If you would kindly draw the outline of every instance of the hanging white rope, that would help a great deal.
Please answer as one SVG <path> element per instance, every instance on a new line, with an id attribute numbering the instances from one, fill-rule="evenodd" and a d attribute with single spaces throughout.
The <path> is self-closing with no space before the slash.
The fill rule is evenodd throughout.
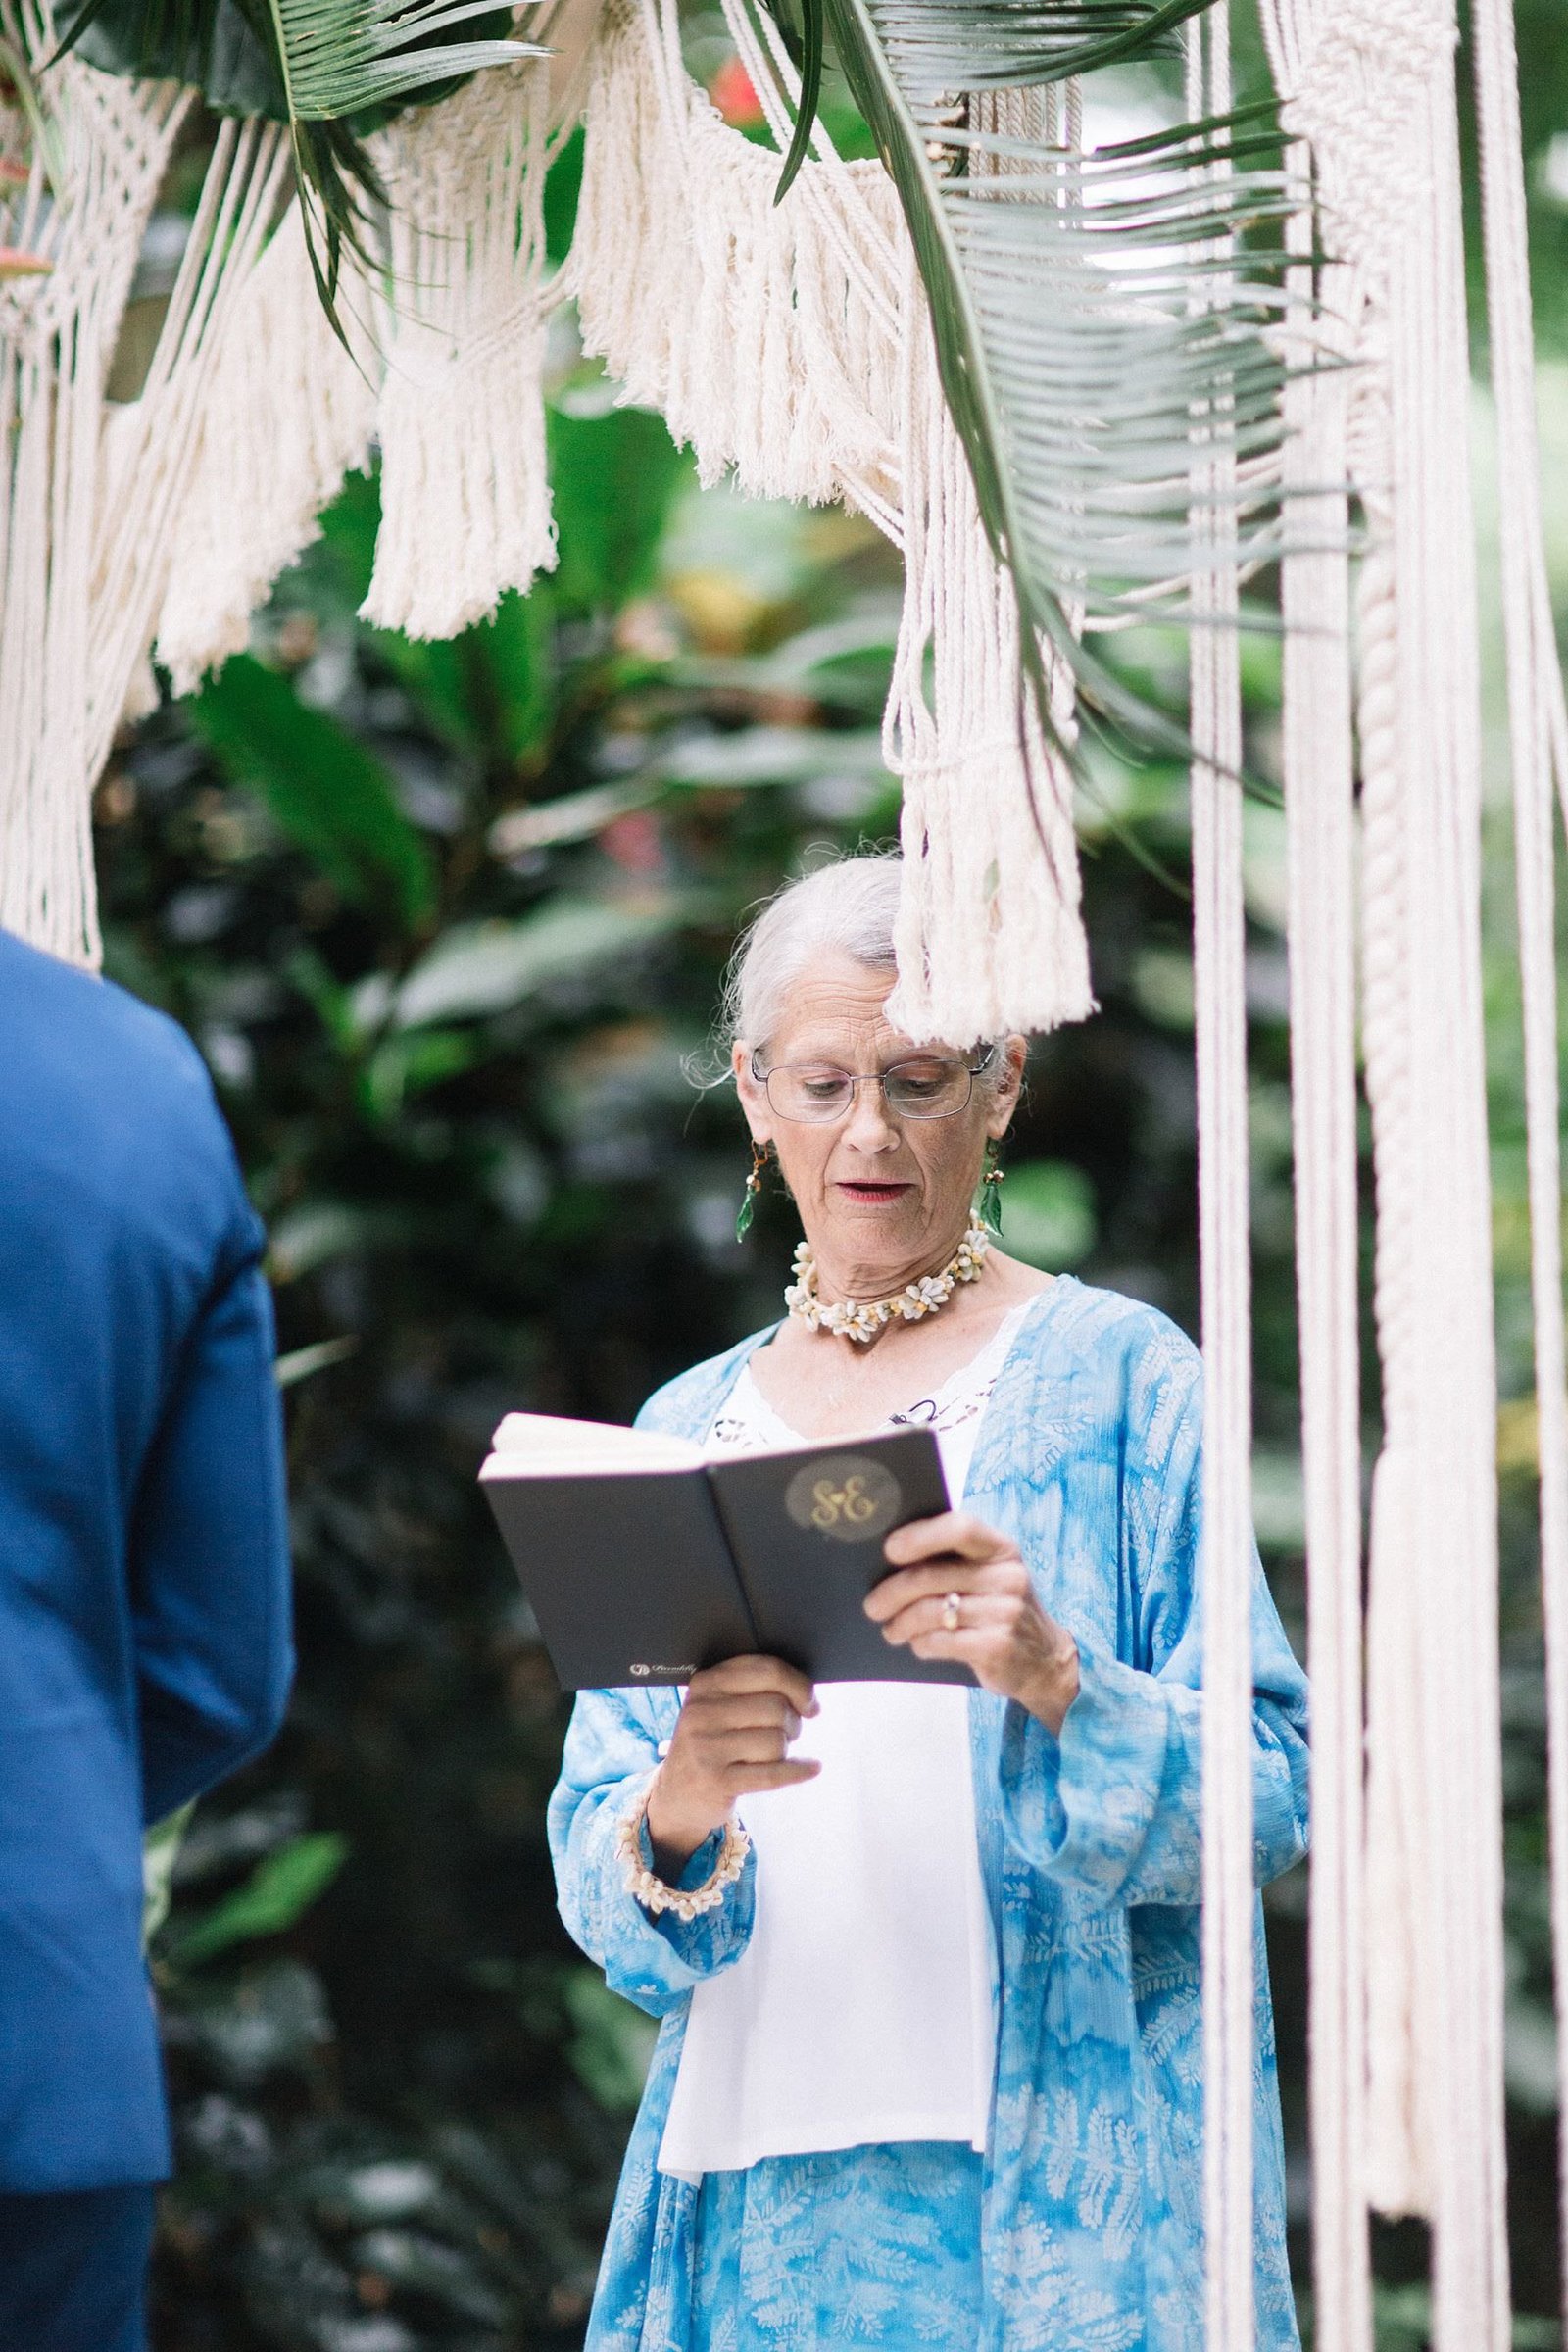
<path id="1" fill-rule="evenodd" d="M 900 974 L 887 1013 L 906 1035 L 966 1045 L 1022 1026 L 1045 1029 L 1086 1015 L 1092 1008 L 1068 772 L 1059 753 L 1049 747 L 1018 670 L 1018 618 L 1010 584 L 990 556 L 966 461 L 948 417 L 910 256 L 902 464 L 905 600 L 884 729 L 884 757 L 903 784 L 904 883 L 896 931 Z M 1051 661 L 1055 725 L 1063 737 L 1072 729 L 1072 684 L 1060 663 Z"/>
<path id="2" fill-rule="evenodd" d="M 1254 2342 L 1253 2094 L 1256 1897 L 1252 1878 L 1251 1691 L 1250 1326 L 1247 1034 L 1241 771 L 1243 752 L 1235 534 L 1236 466 L 1224 412 L 1197 415 L 1191 433 L 1195 534 L 1208 561 L 1192 581 L 1191 733 L 1196 755 L 1191 773 L 1201 1317 L 1204 1381 L 1201 1609 L 1203 1614 L 1202 1852 L 1203 2123 L 1207 2352 L 1250 2352 Z M 1224 1 L 1187 25 L 1187 113 L 1196 122 L 1226 114 L 1231 104 L 1228 14 Z M 1194 304 L 1223 305 L 1229 293 L 1222 269 L 1202 280 Z M 1229 246 L 1206 256 L 1223 265 Z"/>
<path id="3" fill-rule="evenodd" d="M 551 157 L 549 60 L 482 73 L 439 107 L 413 111 L 396 121 L 376 141 L 376 158 L 391 198 L 389 281 L 380 336 L 385 367 L 376 425 L 380 444 L 382 518 L 364 617 L 418 638 L 447 637 L 491 613 L 504 591 L 522 588 L 556 561 L 547 466 L 542 380 L 546 318 L 543 190 Z"/>
<path id="4" fill-rule="evenodd" d="M 366 298 L 361 285 L 339 307 L 357 348 L 347 351 L 327 321 L 311 270 L 297 204 L 292 204 L 237 297 L 205 388 L 186 483 L 179 500 L 166 594 L 157 625 L 157 656 L 176 695 L 187 694 L 248 641 L 252 615 L 282 571 L 319 535 L 319 515 L 337 494 L 347 471 L 368 466 L 375 417 L 374 357 L 356 311 Z"/>
<path id="5" fill-rule="evenodd" d="M 564 283 L 576 296 L 586 348 L 604 357 L 629 400 L 661 409 L 675 439 L 691 445 L 705 483 L 732 474 L 746 494 L 829 503 L 863 483 L 876 520 L 897 504 L 900 257 L 903 236 L 894 190 L 879 164 L 842 166 L 827 179 L 808 166 L 801 200 L 774 206 L 779 159 L 728 128 L 684 73 L 654 0 L 606 13 L 584 109 L 586 141 L 576 232 Z"/>
<path id="6" fill-rule="evenodd" d="M 823 131 L 786 203 L 774 204 L 779 159 L 729 130 L 685 74 L 673 11 L 647 0 L 606 16 L 585 109 L 587 138 L 577 232 L 567 272 L 589 349 L 603 354 L 630 398 L 662 408 L 675 437 L 692 445 L 705 481 L 732 475 L 749 494 L 858 505 L 904 550 L 906 596 L 884 738 L 889 765 L 903 778 L 906 874 L 894 1016 L 909 1034 L 964 1044 L 1013 1026 L 1045 1031 L 1092 1009 L 1067 775 L 1019 691 L 1016 606 L 986 542 L 967 466 L 940 394 L 927 314 L 893 187 L 881 165 L 841 163 Z M 740 0 L 728 17 L 779 141 L 787 140 L 792 86 L 787 59 Z M 1072 725 L 1068 689 L 1055 666 L 1058 729 Z"/>
<path id="7" fill-rule="evenodd" d="M 1568 1363 L 1565 1359 L 1555 935 L 1555 820 L 1552 782 L 1555 734 L 1559 785 L 1568 792 L 1568 738 L 1543 540 L 1524 173 L 1514 29 L 1510 0 L 1474 0 L 1472 31 L 1480 133 L 1492 378 L 1496 404 L 1502 575 L 1514 815 L 1516 885 L 1523 1013 L 1543 1593 L 1545 1626 L 1552 1931 L 1558 2026 L 1559 2255 L 1568 2266 Z"/>
<path id="8" fill-rule="evenodd" d="M 64 181 L 75 196 L 69 210 L 48 188 L 40 141 L 31 154 L 28 185 L 17 206 L 9 241 L 48 262 L 50 274 L 0 286 L 0 544 L 6 552 L 6 585 L 0 626 L 0 923 L 75 960 L 95 961 L 99 952 L 86 781 L 89 682 L 86 672 L 86 613 L 98 500 L 102 391 L 148 213 L 187 102 L 179 92 L 119 84 L 98 88 L 79 65 L 63 69 L 49 94 Z M 6 13 L 5 29 L 25 56 L 47 35 L 42 20 Z M 56 777 L 73 772 L 82 780 L 76 792 L 56 789 Z"/>
<path id="9" fill-rule="evenodd" d="M 1374 2203 L 1431 2216 L 1438 2352 L 1498 2347 L 1507 2337 L 1501 2059 L 1500 1821 L 1494 1447 L 1494 1402 L 1479 941 L 1479 707 L 1467 428 L 1468 379 L 1454 112 L 1452 9 L 1429 0 L 1337 0 L 1314 11 L 1272 9 L 1293 127 L 1312 142 L 1328 246 L 1346 265 L 1337 290 L 1357 364 L 1347 446 L 1369 530 L 1357 611 L 1363 843 L 1364 1039 L 1379 1207 L 1376 1293 L 1386 1440 L 1374 1490 L 1368 1655 L 1369 1797 L 1365 1927 L 1370 2089 L 1365 2176 Z M 1337 2310 L 1348 2343 L 1363 2326 L 1354 2201 L 1341 2200 Z M 1320 1508 L 1348 1526 L 1348 1501 L 1326 1464 Z M 1347 1628 L 1329 1601 L 1339 1669 L 1348 1668 Z M 1353 1961 L 1338 1971 L 1331 1997 L 1353 1998 Z M 1331 1767 L 1344 1797 L 1342 1715 Z"/>
<path id="10" fill-rule="evenodd" d="M 0 542 L 6 567 L 0 636 L 0 923 L 71 959 L 95 965 L 100 952 L 91 853 L 90 793 L 149 649 L 172 557 L 174 517 L 189 465 L 202 391 L 237 287 L 253 266 L 280 203 L 286 149 L 276 126 L 221 124 L 163 328 L 140 398 L 117 411 L 105 392 L 142 237 L 189 94 L 98 74 L 69 56 L 43 76 L 40 93 L 58 157 L 59 187 L 50 189 L 39 143 L 6 233 L 48 264 L 48 273 L 0 288 Z M 4 29 L 35 67 L 56 46 L 50 17 L 30 0 L 5 0 Z"/>
<path id="11" fill-rule="evenodd" d="M 1306 197 L 1291 220 L 1289 349 L 1295 372 L 1287 390 L 1282 756 L 1287 829 L 1292 1096 L 1309 1668 L 1313 1705 L 1308 1957 L 1308 2092 L 1312 2173 L 1314 2336 L 1319 2352 L 1372 2352 L 1371 2278 L 1365 2154 L 1366 2070 L 1361 1520 L 1355 930 L 1356 874 L 1348 497 L 1348 377 L 1341 364 L 1356 299 L 1350 271 L 1331 259 L 1313 283 L 1318 222 L 1309 196 L 1314 160 L 1305 142 L 1293 144 L 1286 163 Z M 1262 21 L 1277 88 L 1292 94 L 1323 32 L 1330 0 L 1263 0 Z"/>

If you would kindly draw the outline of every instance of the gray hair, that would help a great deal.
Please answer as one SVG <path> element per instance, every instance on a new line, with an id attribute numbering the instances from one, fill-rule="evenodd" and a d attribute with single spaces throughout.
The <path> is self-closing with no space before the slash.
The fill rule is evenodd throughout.
<path id="1" fill-rule="evenodd" d="M 788 993 L 807 966 L 825 954 L 838 954 L 891 976 L 896 969 L 894 934 L 902 878 L 902 858 L 895 853 L 855 855 L 824 866 L 779 891 L 757 911 L 739 940 L 726 973 L 721 1011 L 721 1036 L 726 1048 L 738 1041 L 755 1048 L 763 1045 L 779 1021 Z"/>

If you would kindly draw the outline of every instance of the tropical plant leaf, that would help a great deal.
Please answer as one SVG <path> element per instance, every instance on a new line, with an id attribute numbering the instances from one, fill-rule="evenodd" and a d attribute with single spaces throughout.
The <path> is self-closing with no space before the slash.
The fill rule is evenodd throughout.
<path id="1" fill-rule="evenodd" d="M 476 70 L 549 54 L 506 33 L 511 12 L 495 0 L 67 0 L 58 17 L 59 50 L 75 46 L 100 70 L 139 75 L 160 75 L 193 83 L 218 110 L 286 122 L 310 259 L 319 294 L 335 330 L 344 336 L 336 301 L 344 247 L 366 259 L 372 210 L 386 206 L 386 196 L 364 139 L 385 110 L 415 100 L 430 103 Z M 484 38 L 469 38 L 466 28 L 484 20 L 491 28 Z"/>
<path id="2" fill-rule="evenodd" d="M 386 198 L 367 152 L 348 121 L 415 96 L 431 97 L 472 72 L 549 54 L 539 46 L 509 38 L 454 39 L 457 28 L 498 14 L 490 0 L 264 0 L 278 69 L 313 272 L 327 315 L 346 342 L 335 304 L 343 248 L 366 257 L 367 203 L 384 207 Z M 313 231 L 319 225 L 325 254 L 318 254 Z"/>
<path id="3" fill-rule="evenodd" d="M 910 93 L 949 98 L 958 90 L 1021 86 L 1069 78 L 1167 50 L 1180 25 L 1211 4 L 1211 0 L 960 0 L 960 4 L 935 7 L 916 4 L 884 13 L 889 63 Z"/>
<path id="4" fill-rule="evenodd" d="M 310 1908 L 336 1877 L 348 1855 L 347 1840 L 335 1832 L 304 1835 L 262 1861 L 246 1883 L 191 1926 L 169 1936 L 169 1957 L 181 1967 L 203 1961 L 233 1944 L 284 1933 Z"/>
<path id="5" fill-rule="evenodd" d="M 1071 665 L 1084 700 L 1142 740 L 1179 749 L 1181 730 L 1125 685 L 1079 625 L 1190 620 L 1190 578 L 1219 559 L 1193 523 L 1190 436 L 1195 416 L 1221 414 L 1238 471 L 1228 514 L 1240 563 L 1256 566 L 1279 553 L 1277 464 L 1287 369 L 1274 342 L 1282 305 L 1282 222 L 1296 200 L 1282 169 L 1273 109 L 1259 106 L 1075 156 L 1049 139 L 989 130 L 976 93 L 1037 87 L 1163 49 L 1200 0 L 811 0 L 822 12 L 839 60 L 900 194 L 931 310 L 943 389 L 970 465 L 984 524 L 1018 592 L 1023 658 L 1049 727 L 1041 642 L 1053 644 Z M 1258 252 L 1241 240 L 1262 229 L 1273 242 Z"/>
<path id="6" fill-rule="evenodd" d="M 674 495 L 691 470 L 691 459 L 673 443 L 662 417 L 648 409 L 614 407 L 614 386 L 599 379 L 568 389 L 547 411 L 549 465 L 561 555 L 552 589 L 563 608 L 593 612 L 613 610 L 652 586 L 661 539 Z"/>
<path id="7" fill-rule="evenodd" d="M 791 52 L 800 73 L 800 87 L 794 130 L 774 195 L 775 204 L 783 201 L 807 157 L 820 102 L 824 61 L 825 37 L 823 0 L 802 0 L 802 28 L 798 44 L 791 42 Z M 785 21 L 777 0 L 769 0 L 770 11 L 783 25 Z"/>
<path id="8" fill-rule="evenodd" d="M 288 679 L 246 655 L 235 655 L 187 706 L 192 722 L 234 779 L 263 797 L 278 824 L 349 898 L 363 899 L 389 892 L 406 921 L 417 925 L 433 911 L 434 885 L 426 847 L 399 805 L 390 775 L 375 758 L 332 717 L 302 703 Z"/>
<path id="9" fill-rule="evenodd" d="M 239 0 L 61 0 L 54 13 L 60 51 L 73 49 L 101 72 L 177 81 L 200 88 L 207 104 L 218 113 L 281 121 L 285 113 L 282 84 L 265 26 L 258 26 Z"/>
<path id="10" fill-rule="evenodd" d="M 667 934 L 692 910 L 677 896 L 666 894 L 633 906 L 559 897 L 514 922 L 493 921 L 452 926 L 395 989 L 379 974 L 356 992 L 356 1012 L 364 1034 L 384 1026 L 396 1031 L 487 1017 L 506 1011 L 547 986 L 589 973 L 612 974 L 630 957 Z"/>
<path id="11" fill-rule="evenodd" d="M 142 1946 L 144 1952 L 167 1919 L 171 1905 L 173 1867 L 194 1807 L 194 1799 L 147 1830 L 143 1841 L 143 1892 Z"/>
<path id="12" fill-rule="evenodd" d="M 499 16 L 494 0 L 266 0 L 282 71 L 290 124 L 343 120 L 493 65 L 514 63 L 548 54 L 542 47 L 509 38 L 442 40 L 459 25 Z"/>
<path id="13" fill-rule="evenodd" d="M 348 1334 L 301 1347 L 277 1357 L 274 1366 L 274 1380 L 279 1389 L 290 1388 L 323 1370 L 331 1368 L 354 1354 L 361 1345 L 358 1335 Z"/>

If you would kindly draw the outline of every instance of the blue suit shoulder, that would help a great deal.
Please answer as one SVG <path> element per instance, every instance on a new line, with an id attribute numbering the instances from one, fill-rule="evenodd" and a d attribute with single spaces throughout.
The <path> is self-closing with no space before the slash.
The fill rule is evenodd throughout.
<path id="1" fill-rule="evenodd" d="M 0 1032 L 6 1036 L 13 1083 L 24 1073 L 34 1081 L 51 1079 L 58 1090 L 102 1105 L 102 1082 L 107 1075 L 112 1091 L 144 1097 L 149 1086 L 159 1090 L 157 1102 L 146 1108 L 165 1113 L 181 1105 L 201 1119 L 220 1116 L 205 1064 L 193 1042 L 176 1021 L 114 982 L 74 967 L 0 929 Z"/>
<path id="2" fill-rule="evenodd" d="M 68 1210 L 128 1233 L 140 1227 L 193 1266 L 203 1258 L 221 1267 L 260 1253 L 263 1235 L 248 1202 L 227 1128 L 201 1056 L 179 1024 L 111 981 L 99 979 L 0 931 L 0 1192 L 14 1220 L 45 1216 L 57 1233 Z"/>
<path id="3" fill-rule="evenodd" d="M 173 1022 L 120 990 L 0 933 L 0 1783 L 9 1797 L 0 1831 L 0 1977 L 14 2030 L 0 2036 L 0 2190 L 78 2189 L 156 2178 L 168 2165 L 168 2141 L 156 2034 L 140 1949 L 142 1823 L 173 1810 L 259 1750 L 280 1722 L 291 1672 L 288 1553 L 270 1299 L 259 1265 L 264 1238 L 200 1054 Z"/>

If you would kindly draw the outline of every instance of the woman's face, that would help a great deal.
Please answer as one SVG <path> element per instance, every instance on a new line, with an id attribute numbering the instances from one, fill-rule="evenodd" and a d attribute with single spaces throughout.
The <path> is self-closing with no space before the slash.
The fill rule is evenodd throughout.
<path id="1" fill-rule="evenodd" d="M 737 1045 L 733 1060 L 738 1089 L 754 1139 L 773 1145 L 826 1289 L 846 1297 L 883 1296 L 946 1262 L 965 1231 L 988 1139 L 1004 1134 L 1015 1106 L 1025 1053 L 1024 1039 L 1013 1037 L 988 1072 L 975 1080 L 967 1108 L 946 1118 L 901 1119 L 888 1109 L 880 1087 L 857 1087 L 853 1106 L 832 1123 L 816 1124 L 779 1117 L 750 1068 L 751 1048 Z M 833 954 L 808 966 L 789 991 L 781 1018 L 760 1053 L 764 1072 L 790 1062 L 861 1075 L 935 1056 L 974 1063 L 981 1054 L 914 1045 L 888 1022 L 884 1009 L 893 976 Z"/>

